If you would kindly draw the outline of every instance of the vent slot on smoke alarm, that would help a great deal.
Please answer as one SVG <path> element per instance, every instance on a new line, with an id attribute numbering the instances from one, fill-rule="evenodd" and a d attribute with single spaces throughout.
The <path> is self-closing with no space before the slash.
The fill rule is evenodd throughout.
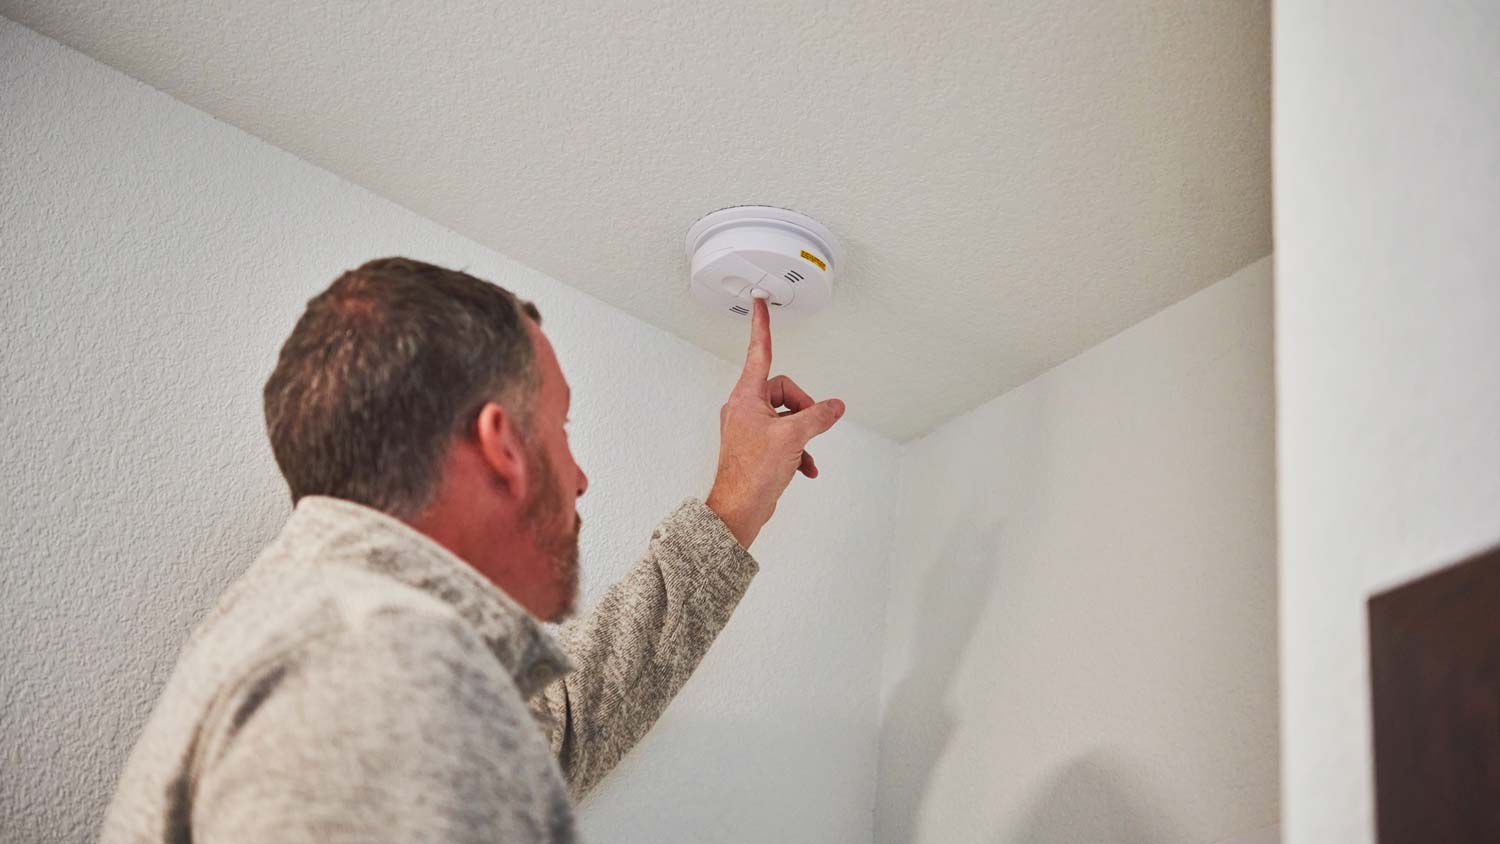
<path id="1" fill-rule="evenodd" d="M 687 234 L 686 251 L 690 259 L 691 290 L 702 303 L 722 313 L 727 311 L 737 318 L 750 316 L 754 297 L 764 297 L 778 312 L 777 320 L 784 321 L 821 309 L 831 300 L 833 275 L 843 264 L 842 247 L 827 228 L 800 213 L 770 206 L 736 206 L 711 213 L 694 223 Z M 803 271 L 811 260 L 823 271 L 808 277 Z"/>

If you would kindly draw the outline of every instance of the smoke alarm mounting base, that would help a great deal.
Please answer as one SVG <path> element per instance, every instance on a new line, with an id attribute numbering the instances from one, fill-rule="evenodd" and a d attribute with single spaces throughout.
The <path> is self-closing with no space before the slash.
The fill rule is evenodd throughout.
<path id="1" fill-rule="evenodd" d="M 709 309 L 740 319 L 749 318 L 755 298 L 765 298 L 776 320 L 799 318 L 825 307 L 831 300 L 833 275 L 844 265 L 843 247 L 827 228 L 803 214 L 777 207 L 748 205 L 726 208 L 706 215 L 691 226 L 686 237 L 686 251 L 690 261 L 691 292 Z"/>

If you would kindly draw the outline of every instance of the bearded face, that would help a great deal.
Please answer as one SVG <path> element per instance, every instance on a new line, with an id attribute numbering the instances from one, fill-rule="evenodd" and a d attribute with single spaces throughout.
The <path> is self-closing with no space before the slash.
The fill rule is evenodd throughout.
<path id="1" fill-rule="evenodd" d="M 536 550 L 546 560 L 549 588 L 558 599 L 559 611 L 548 621 L 561 621 L 572 615 L 576 607 L 579 582 L 579 553 L 578 542 L 582 519 L 574 511 L 574 496 L 566 494 L 551 462 L 541 448 L 530 448 L 527 457 L 528 473 L 535 481 L 524 511 L 524 520 Z"/>

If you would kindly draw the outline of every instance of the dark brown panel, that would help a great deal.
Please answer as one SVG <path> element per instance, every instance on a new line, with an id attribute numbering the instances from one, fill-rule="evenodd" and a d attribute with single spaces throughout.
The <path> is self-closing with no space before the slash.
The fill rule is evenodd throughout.
<path id="1" fill-rule="evenodd" d="M 1496 549 L 1375 597 L 1368 601 L 1370 642 L 1378 839 L 1381 844 L 1493 844 L 1500 841 L 1500 549 Z"/>

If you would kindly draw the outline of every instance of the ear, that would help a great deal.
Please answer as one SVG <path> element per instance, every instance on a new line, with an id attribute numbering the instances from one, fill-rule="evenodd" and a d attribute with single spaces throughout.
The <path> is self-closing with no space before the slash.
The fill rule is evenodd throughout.
<path id="1" fill-rule="evenodd" d="M 497 403 L 489 402 L 483 406 L 477 416 L 475 435 L 481 456 L 497 484 L 517 501 L 524 501 L 529 491 L 529 481 L 525 446 L 513 417 Z"/>

